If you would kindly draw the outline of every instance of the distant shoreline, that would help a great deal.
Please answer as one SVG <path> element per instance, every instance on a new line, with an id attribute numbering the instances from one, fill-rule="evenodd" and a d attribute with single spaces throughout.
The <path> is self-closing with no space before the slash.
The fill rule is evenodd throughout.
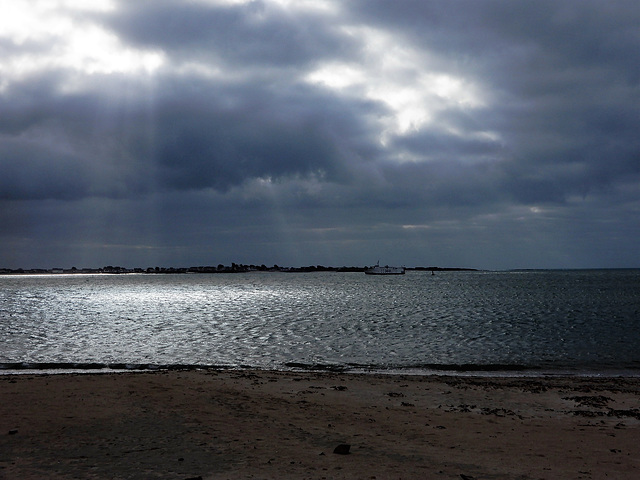
<path id="1" fill-rule="evenodd" d="M 260 272 L 287 272 L 298 273 L 321 272 L 364 272 L 367 267 L 358 267 L 350 266 L 334 267 L 321 265 L 300 267 L 281 267 L 277 265 L 270 267 L 264 266 L 238 264 L 234 263 L 230 266 L 221 265 L 215 266 L 181 267 L 163 267 L 131 268 L 116 266 L 108 266 L 97 268 L 55 268 L 43 269 L 39 268 L 29 269 L 19 269 L 0 268 L 0 275 L 38 275 L 49 274 L 53 275 L 60 274 L 162 274 L 235 273 Z M 432 266 L 424 267 L 406 267 L 406 270 L 439 272 L 450 271 L 481 271 L 473 268 L 439 267 Z"/>

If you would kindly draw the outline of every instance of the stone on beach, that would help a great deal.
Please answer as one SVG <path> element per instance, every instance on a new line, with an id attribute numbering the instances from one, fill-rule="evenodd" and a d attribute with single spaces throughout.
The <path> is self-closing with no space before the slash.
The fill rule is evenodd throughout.
<path id="1" fill-rule="evenodd" d="M 341 444 L 334 448 L 333 453 L 342 455 L 346 455 L 350 453 L 350 447 L 352 447 L 348 444 Z"/>

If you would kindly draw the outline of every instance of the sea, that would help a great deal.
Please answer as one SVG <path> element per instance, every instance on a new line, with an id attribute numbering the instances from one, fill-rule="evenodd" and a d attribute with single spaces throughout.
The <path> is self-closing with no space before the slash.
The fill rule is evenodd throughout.
<path id="1" fill-rule="evenodd" d="M 563 375 L 640 376 L 640 270 L 636 269 L 598 270 L 455 271 L 410 271 L 400 276 L 370 276 L 356 272 L 255 272 L 224 274 L 61 274 L 0 276 L 0 373 L 190 369 L 226 369 L 325 370 L 341 372 L 467 375 Z"/>

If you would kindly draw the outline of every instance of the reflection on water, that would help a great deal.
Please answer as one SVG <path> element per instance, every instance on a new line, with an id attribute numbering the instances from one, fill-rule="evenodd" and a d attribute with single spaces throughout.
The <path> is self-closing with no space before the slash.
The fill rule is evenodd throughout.
<path id="1" fill-rule="evenodd" d="M 281 369 L 287 363 L 314 365 L 364 365 L 379 368 L 418 368 L 425 365 L 508 364 L 571 367 L 637 368 L 640 362 L 636 341 L 640 336 L 640 272 L 636 270 L 602 271 L 444 272 L 434 276 L 424 272 L 409 272 L 403 277 L 374 277 L 356 273 L 267 273 L 195 275 L 73 275 L 0 277 L 0 362 L 73 362 L 238 365 Z"/>

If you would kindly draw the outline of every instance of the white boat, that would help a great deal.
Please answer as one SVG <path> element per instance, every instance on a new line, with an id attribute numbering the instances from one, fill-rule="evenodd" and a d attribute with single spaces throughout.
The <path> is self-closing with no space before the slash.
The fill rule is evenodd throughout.
<path id="1" fill-rule="evenodd" d="M 372 267 L 366 267 L 363 273 L 370 275 L 401 275 L 405 274 L 405 267 L 397 267 L 387 266 L 381 267 L 378 260 L 376 265 Z"/>

